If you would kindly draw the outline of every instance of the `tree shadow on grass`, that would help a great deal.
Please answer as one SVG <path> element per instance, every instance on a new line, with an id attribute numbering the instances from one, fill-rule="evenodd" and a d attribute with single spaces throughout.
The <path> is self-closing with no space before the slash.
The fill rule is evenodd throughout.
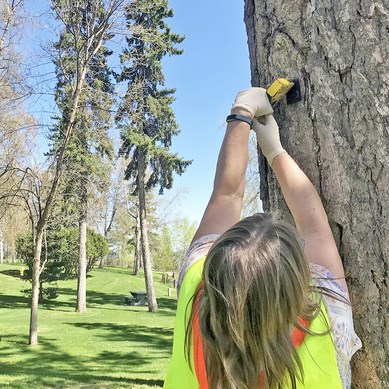
<path id="1" fill-rule="evenodd" d="M 134 311 L 138 312 L 147 310 L 147 306 L 132 306 L 124 304 L 124 294 L 98 292 L 94 291 L 87 291 L 87 308 L 111 310 L 130 311 Z M 62 308 L 71 308 L 75 309 L 76 305 L 76 297 L 72 288 L 58 288 L 58 299 L 46 301 L 41 304 L 42 307 L 49 310 L 61 310 L 70 311 Z M 159 298 L 157 299 L 160 311 L 159 313 L 168 316 L 175 316 L 177 305 L 177 299 Z M 61 300 L 61 296 L 69 296 L 73 297 L 73 300 L 67 301 Z"/>
<path id="2" fill-rule="evenodd" d="M 149 348 L 153 348 L 159 351 L 162 350 L 170 350 L 172 345 L 173 335 L 173 330 L 169 328 L 157 327 L 152 327 L 130 324 L 132 325 L 127 325 L 112 323 L 106 323 L 96 322 L 86 323 L 84 322 L 72 323 L 67 322 L 66 324 L 80 328 L 97 331 L 99 332 L 99 336 L 110 342 L 122 341 L 126 341 L 137 344 L 142 343 Z"/>
<path id="3" fill-rule="evenodd" d="M 159 308 L 162 309 L 170 310 L 174 312 L 174 314 L 176 313 L 177 305 L 177 300 L 175 299 L 161 298 L 157 298 Z"/>
<path id="4" fill-rule="evenodd" d="M 23 279 L 20 276 L 20 270 L 16 269 L 8 269 L 6 270 L 0 271 L 0 274 L 5 274 L 3 275 L 9 276 L 20 279 Z"/>
<path id="5" fill-rule="evenodd" d="M 173 317 L 176 315 L 177 301 L 178 300 L 163 298 L 157 298 L 158 306 L 159 308 L 158 315 L 162 315 L 166 317 Z M 124 305 L 126 306 L 125 310 L 128 311 L 134 312 L 147 311 L 147 306 L 139 306 L 135 308 L 135 306 L 128 305 Z"/>
<path id="6" fill-rule="evenodd" d="M 22 296 L 9 295 L 5 295 L 0 293 L 0 308 L 25 308 L 30 306 L 30 299 L 26 297 Z"/>
<path id="7" fill-rule="evenodd" d="M 26 344 L 26 337 L 23 335 L 19 335 L 19 336 L 14 334 L 10 335 L 11 334 L 5 334 L 7 335 L 0 334 L 0 341 L 6 342 L 12 344 L 13 344 L 16 346 L 25 346 Z M 1 355 L 4 355 L 2 351 Z"/>
<path id="8" fill-rule="evenodd" d="M 62 310 L 59 308 L 73 308 L 75 311 L 76 305 L 76 297 L 74 289 L 68 288 L 59 287 L 57 290 L 59 298 L 55 300 L 46 301 L 42 303 L 42 307 L 49 310 Z M 107 305 L 122 305 L 123 299 L 124 299 L 123 295 L 115 294 L 111 294 L 99 292 L 91 291 L 87 291 L 87 308 L 96 308 L 107 309 L 109 308 L 102 308 Z M 70 296 L 70 299 L 63 300 L 61 297 Z"/>
<path id="9" fill-rule="evenodd" d="M 124 300 L 124 295 L 115 293 L 106 293 L 87 290 L 87 306 L 92 307 L 97 306 L 101 306 L 109 304 L 112 305 L 121 305 Z M 57 289 L 59 295 L 67 295 L 76 298 L 74 289 L 70 288 L 65 288 L 61 287 Z"/>
<path id="10" fill-rule="evenodd" d="M 71 326 L 93 330 L 97 329 L 95 337 L 100 337 L 108 343 L 115 342 L 124 342 L 126 351 L 134 350 L 130 352 L 116 352 L 105 350 L 94 356 L 87 357 L 65 352 L 50 339 L 40 336 L 40 345 L 36 348 L 27 346 L 25 338 L 14 335 L 4 335 L 0 344 L 0 353 L 3 357 L 0 366 L 0 383 L 2 375 L 15 377 L 12 381 L 12 386 L 22 388 L 45 387 L 68 388 L 83 385 L 90 385 L 111 387 L 139 385 L 162 386 L 164 381 L 155 378 L 155 370 L 153 366 L 155 359 L 165 360 L 168 356 L 172 346 L 173 332 L 171 328 L 149 327 L 141 325 L 124 325 L 109 323 L 85 323 L 80 321 L 76 323 L 65 323 Z M 107 304 L 117 305 L 119 310 L 127 310 L 125 306 L 121 305 L 123 296 L 118 294 L 112 294 L 90 291 L 87 298 L 89 308 L 110 309 Z M 17 308 L 26 308 L 30 301 L 27 297 L 19 296 L 0 295 L 0 307 Z M 159 315 L 174 315 L 177 303 L 175 299 L 163 298 L 159 299 L 160 313 L 155 314 L 157 323 Z M 55 300 L 41 304 L 41 309 L 58 310 L 70 307 L 74 310 L 75 306 L 74 301 L 66 301 Z M 59 288 L 59 294 L 74 296 L 74 290 L 70 288 Z M 19 355 L 24 355 L 19 363 L 8 362 L 20 359 Z M 154 378 L 147 379 L 146 373 Z"/>
<path id="11" fill-rule="evenodd" d="M 136 378 L 124 375 L 130 370 L 136 368 L 136 374 L 140 375 L 153 373 L 150 367 L 153 357 L 143 355 L 136 351 L 126 353 L 103 351 L 95 357 L 80 356 L 67 353 L 50 340 L 40 336 L 40 343 L 38 347 L 30 347 L 26 345 L 21 347 L 15 347 L 7 342 L 1 345 L 0 351 L 2 355 L 9 355 L 23 353 L 24 357 L 21 363 L 8 363 L 4 358 L 0 366 L 0 382 L 2 375 L 20 377 L 20 382 L 13 379 L 12 384 L 27 388 L 31 387 L 48 387 L 67 388 L 82 384 L 117 386 L 114 384 L 129 385 L 135 383 L 147 383 L 160 386 L 164 383 L 160 380 Z"/>
<path id="12" fill-rule="evenodd" d="M 123 275 L 135 277 L 142 278 L 141 276 L 135 275 L 134 276 L 133 271 L 131 268 L 127 268 L 109 267 L 105 267 L 101 269 L 97 267 L 93 270 L 95 271 L 102 272 L 109 272 L 113 274 L 121 274 Z"/>
<path id="13" fill-rule="evenodd" d="M 164 382 L 163 380 L 149 379 L 131 379 L 128 381 L 132 384 L 145 385 L 152 386 L 150 385 L 161 387 L 163 387 Z"/>

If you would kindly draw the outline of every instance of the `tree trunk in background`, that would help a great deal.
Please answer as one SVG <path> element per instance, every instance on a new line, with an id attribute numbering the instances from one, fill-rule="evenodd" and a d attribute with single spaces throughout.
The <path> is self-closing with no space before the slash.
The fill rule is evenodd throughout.
<path id="1" fill-rule="evenodd" d="M 313 182 L 323 201 L 344 263 L 353 307 L 356 330 L 365 347 L 353 357 L 353 388 L 369 389 L 389 388 L 389 325 L 388 302 L 389 228 L 389 133 L 389 4 L 387 0 L 376 2 L 368 0 L 356 1 L 346 0 L 335 1 L 271 0 L 245 0 L 245 20 L 247 28 L 253 86 L 267 86 L 277 77 L 297 78 L 301 80 L 303 101 L 287 107 L 284 101 L 275 113 L 284 146 L 297 161 Z M 287 210 L 274 176 L 261 154 L 260 158 L 261 198 L 266 211 Z"/>
<path id="2" fill-rule="evenodd" d="M 113 208 L 111 213 L 108 225 L 104 229 L 104 236 L 107 240 L 108 242 L 109 233 L 110 233 L 112 229 L 113 223 L 117 210 L 117 196 L 115 196 Z M 99 268 L 104 268 L 105 264 L 106 264 L 108 256 L 108 254 L 107 254 L 100 258 Z"/>
<path id="3" fill-rule="evenodd" d="M 12 264 L 15 264 L 17 259 L 16 255 L 15 240 L 12 243 L 12 249 L 11 254 L 12 252 L 11 256 L 12 254 Z"/>
<path id="4" fill-rule="evenodd" d="M 39 223 L 37 231 L 34 248 L 34 257 L 32 269 L 32 280 L 31 278 L 32 288 L 31 306 L 30 315 L 29 344 L 34 345 L 38 344 L 38 309 L 40 290 L 40 268 L 41 260 L 40 262 L 42 248 L 43 236 L 43 229 Z"/>
<path id="5" fill-rule="evenodd" d="M 140 236 L 144 271 L 149 311 L 152 312 L 158 312 L 158 307 L 155 293 L 152 270 L 151 257 L 149 248 L 146 209 L 145 186 L 144 180 L 145 170 L 145 157 L 144 152 L 140 146 L 138 149 L 138 179 L 139 201 Z"/>
<path id="6" fill-rule="evenodd" d="M 140 215 L 138 214 L 136 218 L 135 237 L 135 242 L 134 263 L 134 269 L 133 273 L 134 275 L 138 275 L 141 267 L 141 262 L 142 258 L 141 251 L 141 246 L 140 225 Z"/>
<path id="7" fill-rule="evenodd" d="M 108 255 L 105 255 L 100 258 L 99 267 L 101 269 L 105 267 L 106 261 L 108 257 Z"/>
<path id="8" fill-rule="evenodd" d="M 4 258 L 4 252 L 3 247 L 4 249 L 3 242 L 3 233 L 0 229 L 0 264 L 3 264 Z"/>
<path id="9" fill-rule="evenodd" d="M 81 200 L 79 226 L 79 258 L 78 273 L 77 296 L 77 303 L 76 310 L 78 313 L 82 313 L 86 312 L 86 297 L 87 263 L 86 247 L 87 239 L 87 195 L 85 187 L 84 187 Z"/>

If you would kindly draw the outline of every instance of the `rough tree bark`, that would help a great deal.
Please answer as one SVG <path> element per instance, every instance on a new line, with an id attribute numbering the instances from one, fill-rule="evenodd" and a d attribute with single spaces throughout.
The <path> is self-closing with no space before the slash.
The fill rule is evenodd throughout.
<path id="1" fill-rule="evenodd" d="M 300 78 L 302 86 L 303 102 L 287 106 L 284 101 L 275 112 L 284 146 L 313 181 L 324 203 L 345 267 L 354 313 L 355 327 L 365 346 L 353 358 L 353 388 L 373 389 L 389 387 L 389 341 L 388 283 L 389 245 L 389 147 L 389 2 L 385 0 L 336 1 L 294 0 L 245 0 L 245 20 L 247 28 L 253 86 L 267 86 L 277 77 Z M 261 197 L 266 211 L 286 210 L 274 176 L 260 155 Z"/>
<path id="2" fill-rule="evenodd" d="M 144 178 L 145 176 L 145 152 L 140 146 L 138 149 L 138 180 L 139 202 L 140 237 L 144 271 L 148 303 L 149 312 L 158 312 L 158 306 L 155 292 L 153 279 L 151 258 L 148 237 L 148 231 L 146 209 L 145 184 Z"/>

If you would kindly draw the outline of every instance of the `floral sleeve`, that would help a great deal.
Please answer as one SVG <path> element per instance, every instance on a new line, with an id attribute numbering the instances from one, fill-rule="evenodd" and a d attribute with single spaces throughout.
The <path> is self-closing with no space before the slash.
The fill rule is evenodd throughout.
<path id="1" fill-rule="evenodd" d="M 350 303 L 348 291 L 341 285 L 337 282 L 333 274 L 327 269 L 319 265 L 314 264 L 310 264 L 311 272 L 318 285 L 325 287 L 335 292 L 345 299 L 345 302 L 331 297 L 323 295 L 323 297 L 328 313 L 332 327 L 337 354 L 337 362 L 340 375 L 343 385 L 343 389 L 351 389 L 351 375 L 350 360 L 354 353 L 362 347 L 361 341 L 355 332 L 354 327 L 352 313 L 352 308 Z"/>
<path id="2" fill-rule="evenodd" d="M 177 291 L 178 295 L 184 277 L 189 268 L 197 261 L 206 255 L 213 244 L 220 235 L 218 234 L 209 234 L 211 235 L 206 235 L 198 239 L 191 244 L 186 254 L 181 267 L 179 276 L 177 284 Z"/>

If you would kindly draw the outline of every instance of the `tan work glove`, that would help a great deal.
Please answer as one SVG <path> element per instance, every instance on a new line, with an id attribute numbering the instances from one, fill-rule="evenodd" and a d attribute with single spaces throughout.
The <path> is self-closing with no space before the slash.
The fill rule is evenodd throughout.
<path id="1" fill-rule="evenodd" d="M 254 117 L 259 117 L 273 113 L 273 109 L 264 88 L 254 87 L 247 89 L 239 92 L 235 99 L 235 101 L 231 110 L 232 114 L 235 109 L 243 109 L 249 112 Z"/>
<path id="2" fill-rule="evenodd" d="M 257 141 L 264 155 L 268 161 L 269 165 L 272 166 L 273 160 L 274 158 L 285 151 L 282 146 L 280 140 L 279 132 L 279 128 L 277 123 L 271 114 L 261 118 L 261 122 L 255 119 L 253 121 L 252 127 L 256 134 Z"/>

